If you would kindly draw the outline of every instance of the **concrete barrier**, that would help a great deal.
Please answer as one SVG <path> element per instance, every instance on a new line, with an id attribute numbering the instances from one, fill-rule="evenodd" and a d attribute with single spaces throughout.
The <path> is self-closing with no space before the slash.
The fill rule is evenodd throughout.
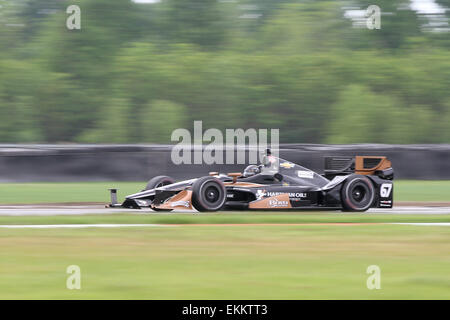
<path id="1" fill-rule="evenodd" d="M 210 171 L 231 172 L 241 171 L 245 168 L 246 164 L 226 165 L 175 165 L 171 160 L 171 145 L 0 145 L 0 182 L 74 181 L 145 181 L 156 175 L 169 175 L 177 179 L 181 179 L 205 175 Z M 373 144 L 338 145 L 292 144 L 281 144 L 280 149 L 280 156 L 285 159 L 300 164 L 313 170 L 322 172 L 324 163 L 323 156 L 386 155 L 393 163 L 396 178 L 405 179 L 450 179 L 450 144 L 440 145 L 395 145 Z"/>

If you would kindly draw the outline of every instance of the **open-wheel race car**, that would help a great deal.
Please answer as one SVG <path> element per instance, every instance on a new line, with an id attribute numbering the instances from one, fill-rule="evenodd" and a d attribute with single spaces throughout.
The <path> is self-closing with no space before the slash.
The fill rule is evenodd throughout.
<path id="1" fill-rule="evenodd" d="M 121 204 L 117 203 L 117 189 L 111 189 L 111 200 L 110 207 L 118 207 L 139 209 L 145 207 L 158 211 L 171 211 L 175 209 L 195 209 L 199 211 L 240 210 L 246 210 L 327 209 L 339 209 L 345 211 L 365 211 L 372 207 L 393 208 L 393 169 L 389 160 L 383 156 L 326 157 L 324 174 L 319 174 L 302 166 L 271 155 L 269 149 L 260 165 L 250 165 L 241 173 L 231 173 L 223 174 L 216 172 L 210 172 L 208 176 L 177 182 L 167 176 L 158 176 L 151 179 L 143 191 L 126 196 L 125 201 Z"/>

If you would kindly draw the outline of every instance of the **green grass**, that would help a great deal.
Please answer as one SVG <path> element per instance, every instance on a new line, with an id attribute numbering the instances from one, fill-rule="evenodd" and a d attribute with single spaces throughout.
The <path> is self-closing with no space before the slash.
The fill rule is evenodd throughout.
<path id="1" fill-rule="evenodd" d="M 110 198 L 108 188 L 119 188 L 119 196 L 123 197 L 129 194 L 135 193 L 143 189 L 146 183 L 140 182 L 82 182 L 80 183 L 4 183 L 0 184 L 0 204 L 22 204 L 45 203 L 78 202 L 109 202 Z"/>
<path id="2" fill-rule="evenodd" d="M 234 212 L 207 214 L 169 214 L 149 215 L 144 209 L 139 213 L 125 213 L 73 216 L 0 216 L 0 224 L 77 224 L 110 223 L 209 224 L 279 223 L 283 224 L 306 223 L 375 223 L 371 225 L 241 226 L 182 226 L 149 228 L 87 229 L 0 229 L 0 299 L 450 299 L 450 228 L 435 226 L 414 226 L 379 224 L 395 222 L 450 222 L 450 215 L 398 215 L 312 212 L 296 213 L 253 212 L 243 213 Z M 107 188 L 120 187 L 120 197 L 142 189 L 142 183 L 103 183 L 60 183 L 0 184 L 1 203 L 108 202 Z M 450 181 L 395 181 L 395 201 L 449 201 Z M 66 286 L 66 268 L 70 265 L 80 265 L 82 274 L 82 290 L 68 290 Z M 378 265 L 381 269 L 381 290 L 367 290 L 366 285 L 368 265 Z"/>
<path id="3" fill-rule="evenodd" d="M 450 227 L 427 227 L 373 224 L 349 226 L 276 226 L 204 227 L 194 226 L 157 228 L 14 230 L 4 229 L 0 230 L 0 299 L 450 299 Z M 81 290 L 66 290 L 66 267 L 77 264 L 81 269 Z M 378 265 L 381 269 L 381 290 L 368 290 L 366 286 L 368 265 Z"/>
<path id="4" fill-rule="evenodd" d="M 394 181 L 394 201 L 437 201 L 450 202 L 450 180 L 434 181 L 412 180 L 401 180 L 397 181 Z"/>
<path id="5" fill-rule="evenodd" d="M 317 211 L 311 212 L 292 213 L 254 212 L 222 212 L 210 214 L 201 213 L 185 214 L 178 214 L 174 213 L 166 214 L 147 214 L 148 211 L 144 210 L 140 214 L 130 213 L 102 214 L 80 215 L 36 216 L 0 216 L 0 225 L 45 224 L 154 224 L 283 224 L 326 223 L 386 223 L 409 222 L 450 222 L 450 215 L 444 214 L 396 214 L 398 215 L 385 214 L 326 212 L 321 212 Z"/>
<path id="6" fill-rule="evenodd" d="M 21 204 L 44 203 L 71 202 L 109 202 L 109 193 L 108 188 L 119 188 L 119 198 L 121 199 L 126 195 L 134 193 L 141 190 L 146 183 L 141 182 L 88 182 L 84 183 L 4 183 L 0 184 L 0 204 Z M 450 181 L 424 181 L 400 180 L 394 182 L 394 201 L 445 201 L 450 202 Z"/>

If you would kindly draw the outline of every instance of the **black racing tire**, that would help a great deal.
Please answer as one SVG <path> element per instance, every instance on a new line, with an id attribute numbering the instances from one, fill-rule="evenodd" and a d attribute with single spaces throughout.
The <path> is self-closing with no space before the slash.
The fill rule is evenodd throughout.
<path id="1" fill-rule="evenodd" d="M 226 200 L 226 190 L 223 182 L 216 178 L 211 176 L 208 176 L 197 179 L 192 186 L 192 204 L 195 209 L 201 212 L 210 211 L 217 211 L 221 209 L 224 205 Z"/>
<path id="2" fill-rule="evenodd" d="M 341 199 L 343 211 L 362 212 L 367 211 L 372 205 L 375 199 L 375 189 L 373 184 L 369 178 L 363 175 L 354 174 L 347 178 L 343 185 L 341 189 Z"/>
<path id="3" fill-rule="evenodd" d="M 144 190 L 148 190 L 163 186 L 170 184 L 175 183 L 174 179 L 168 176 L 157 176 L 149 180 Z M 152 210 L 157 211 L 162 211 L 169 212 L 173 210 L 171 209 L 165 209 L 151 208 Z"/>
<path id="4" fill-rule="evenodd" d="M 170 184 L 175 183 L 175 180 L 172 178 L 168 176 L 157 176 L 149 180 L 144 190 L 148 190 L 163 186 Z"/>

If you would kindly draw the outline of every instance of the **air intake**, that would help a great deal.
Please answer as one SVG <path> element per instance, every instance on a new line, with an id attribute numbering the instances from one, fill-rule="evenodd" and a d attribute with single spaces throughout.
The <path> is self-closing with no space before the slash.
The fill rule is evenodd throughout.
<path id="1" fill-rule="evenodd" d="M 383 158 L 364 158 L 363 161 L 363 168 L 366 169 L 372 169 L 378 166 L 380 163 L 382 159 Z"/>
<path id="2" fill-rule="evenodd" d="M 336 157 L 325 157 L 325 170 L 341 171 L 346 169 L 350 167 L 352 165 L 353 159 L 354 158 Z"/>

